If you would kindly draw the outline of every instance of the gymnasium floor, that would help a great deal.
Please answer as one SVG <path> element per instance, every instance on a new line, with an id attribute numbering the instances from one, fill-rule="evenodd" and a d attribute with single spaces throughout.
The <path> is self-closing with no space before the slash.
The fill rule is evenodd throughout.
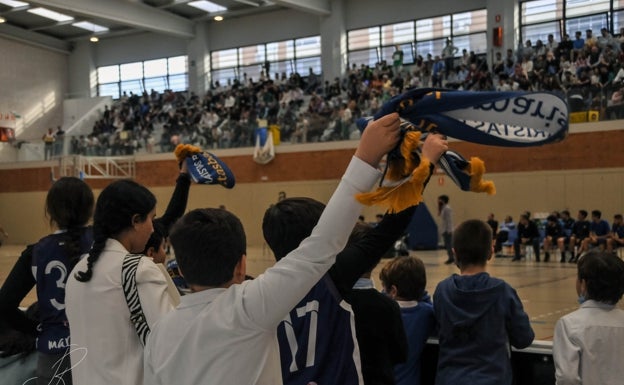
<path id="1" fill-rule="evenodd" d="M 551 340 L 555 322 L 562 316 L 574 310 L 578 307 L 575 289 L 576 271 L 576 265 L 566 263 L 560 264 L 556 255 L 555 262 L 541 263 L 530 261 L 511 262 L 511 258 L 503 258 L 493 259 L 488 266 L 488 270 L 491 275 L 504 279 L 516 289 L 530 318 L 537 340 Z M 446 258 L 444 250 L 436 251 L 412 251 L 411 253 L 424 261 L 427 271 L 427 290 L 432 294 L 438 282 L 458 270 L 455 266 L 442 264 Z M 256 276 L 274 263 L 273 257 L 266 247 L 249 247 L 248 252 L 248 274 Z M 5 280 L 24 245 L 5 245 L 0 248 L 0 283 Z M 382 288 L 378 279 L 379 273 L 386 261 L 382 260 L 372 273 L 377 289 Z M 27 306 L 36 300 L 36 294 L 33 289 L 23 302 L 21 306 Z M 620 307 L 624 307 L 620 301 Z"/>

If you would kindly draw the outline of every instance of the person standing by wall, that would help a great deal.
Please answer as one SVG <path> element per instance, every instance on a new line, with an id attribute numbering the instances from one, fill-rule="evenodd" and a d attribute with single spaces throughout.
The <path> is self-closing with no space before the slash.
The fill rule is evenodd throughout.
<path id="1" fill-rule="evenodd" d="M 454 68 L 454 60 L 455 54 L 459 51 L 457 47 L 454 46 L 451 39 L 447 37 L 446 45 L 443 49 L 442 54 L 443 59 L 444 57 L 445 67 L 445 74 L 448 79 L 449 71 Z"/>
<path id="2" fill-rule="evenodd" d="M 56 131 L 54 135 L 55 139 L 53 147 L 54 147 L 54 155 L 57 156 L 61 156 L 63 155 L 64 145 L 64 139 L 65 131 L 62 130 L 61 126 L 58 126 Z"/>
<path id="3" fill-rule="evenodd" d="M 44 160 L 49 160 L 54 154 L 54 148 L 55 136 L 53 132 L 52 128 L 49 128 L 47 132 L 42 136 L 42 139 L 44 143 Z"/>
<path id="4" fill-rule="evenodd" d="M 395 50 L 392 56 L 393 63 L 394 75 L 395 77 L 401 73 L 403 69 L 403 64 L 404 54 L 400 46 L 396 44 L 395 49 Z"/>
<path id="5" fill-rule="evenodd" d="M 441 218 L 441 222 L 442 236 L 444 244 L 444 247 L 447 253 L 447 259 L 444 264 L 450 264 L 454 263 L 454 260 L 452 248 L 452 233 L 453 229 L 452 218 L 452 210 L 449 204 L 449 197 L 446 195 L 440 195 L 438 198 L 438 214 Z"/>

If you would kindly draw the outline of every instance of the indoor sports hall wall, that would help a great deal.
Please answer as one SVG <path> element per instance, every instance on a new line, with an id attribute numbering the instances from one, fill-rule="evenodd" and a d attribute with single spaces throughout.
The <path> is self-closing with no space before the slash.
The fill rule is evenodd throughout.
<path id="1" fill-rule="evenodd" d="M 517 220 L 519 214 L 526 210 L 537 213 L 568 209 L 574 214 L 579 209 L 600 209 L 609 222 L 614 214 L 624 212 L 624 153 L 618 148 L 624 141 L 624 130 L 584 132 L 575 124 L 573 133 L 561 143 L 534 148 L 520 149 L 507 149 L 479 146 L 463 142 L 453 142 L 450 147 L 467 157 L 479 156 L 485 161 L 487 170 L 486 177 L 494 181 L 498 192 L 493 196 L 462 192 L 443 174 L 433 175 L 425 194 L 425 202 L 433 213 L 436 209 L 436 198 L 440 193 L 449 195 L 454 212 L 456 223 L 469 218 L 485 218 L 490 211 L 500 219 L 509 214 Z M 237 178 L 235 189 L 227 190 L 219 186 L 192 186 L 188 208 L 224 206 L 240 217 L 248 233 L 249 245 L 262 245 L 260 226 L 264 210 L 277 200 L 278 192 L 285 191 L 288 196 L 309 196 L 325 202 L 329 199 L 353 152 L 356 142 L 337 142 L 324 144 L 324 150 L 313 144 L 305 145 L 278 146 L 277 157 L 267 165 L 259 165 L 253 162 L 250 149 L 224 150 L 217 153 L 232 169 Z M 54 163 L 36 162 L 31 164 L 0 164 L 0 222 L 11 234 L 10 242 L 23 243 L 35 240 L 49 231 L 42 211 L 45 193 L 50 184 L 50 170 Z M 151 188 L 158 198 L 158 214 L 163 212 L 171 194 L 178 169 L 171 154 L 138 157 L 137 168 L 137 180 Z M 110 181 L 89 179 L 89 183 L 97 192 Z M 364 213 L 368 221 L 373 219 L 379 208 L 365 208 Z M 608 123 L 601 123 L 603 128 L 608 128 Z"/>
<path id="2" fill-rule="evenodd" d="M 18 133 L 25 126 L 36 137 L 42 136 L 49 126 L 55 128 L 62 123 L 62 107 L 68 88 L 68 58 L 66 54 L 56 52 L 0 37 L 0 114 L 15 113 L 21 116 L 20 124 L 17 128 Z"/>

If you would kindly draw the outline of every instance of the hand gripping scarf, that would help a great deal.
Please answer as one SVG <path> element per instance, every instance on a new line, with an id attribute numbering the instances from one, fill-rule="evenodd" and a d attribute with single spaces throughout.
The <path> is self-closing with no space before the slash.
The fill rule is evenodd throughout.
<path id="1" fill-rule="evenodd" d="M 229 189 L 234 187 L 235 183 L 235 179 L 234 175 L 226 164 L 220 159 L 213 154 L 206 152 L 202 152 L 200 148 L 189 144 L 179 144 L 174 151 L 174 152 L 179 163 L 186 162 L 190 176 L 195 183 L 202 184 L 219 184 Z"/>
<path id="2" fill-rule="evenodd" d="M 377 119 L 395 111 L 400 115 L 402 137 L 397 147 L 388 154 L 386 168 L 378 189 L 369 193 L 358 194 L 356 198 L 362 203 L 368 205 L 379 205 L 394 213 L 421 202 L 424 184 L 429 175 L 429 160 L 421 156 L 419 146 L 429 132 L 437 132 L 444 135 L 469 142 L 493 146 L 516 147 L 538 146 L 559 141 L 566 137 L 568 129 L 568 107 L 564 100 L 553 94 L 542 92 L 527 93 L 517 92 L 470 92 L 426 88 L 410 90 L 389 100 L 374 117 L 358 119 L 357 125 L 362 131 L 369 121 Z M 481 159 L 473 157 L 468 161 L 457 152 L 447 151 L 439 160 L 438 166 L 464 191 L 485 192 L 491 195 L 495 193 L 494 182 L 483 180 L 485 165 Z"/>

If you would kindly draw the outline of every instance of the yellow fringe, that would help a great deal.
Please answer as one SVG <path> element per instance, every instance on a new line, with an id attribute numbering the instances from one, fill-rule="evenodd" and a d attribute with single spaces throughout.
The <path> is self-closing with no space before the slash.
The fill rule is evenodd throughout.
<path id="1" fill-rule="evenodd" d="M 490 195 L 494 195 L 496 192 L 495 184 L 491 181 L 487 181 L 483 180 L 483 176 L 485 172 L 485 167 L 484 162 L 480 159 L 476 157 L 471 157 L 468 167 L 465 171 L 470 175 L 470 190 L 474 192 L 484 192 Z"/>
<path id="2" fill-rule="evenodd" d="M 413 154 L 418 148 L 420 144 L 421 131 L 407 131 L 405 134 L 400 147 L 401 158 L 392 160 L 385 179 L 392 181 L 398 181 L 410 175 L 417 165 Z"/>
<path id="3" fill-rule="evenodd" d="M 200 153 L 202 152 L 200 148 L 199 147 L 188 144 L 180 144 L 175 148 L 174 153 L 178 162 L 179 163 L 180 163 L 186 159 L 189 155 Z"/>
<path id="4" fill-rule="evenodd" d="M 429 160 L 421 157 L 420 164 L 412 172 L 409 180 L 397 186 L 382 186 L 373 192 L 356 194 L 356 199 L 361 203 L 368 206 L 377 205 L 386 208 L 389 212 L 393 213 L 401 211 L 419 203 L 423 200 L 422 195 L 425 182 L 429 176 L 430 164 Z"/>

